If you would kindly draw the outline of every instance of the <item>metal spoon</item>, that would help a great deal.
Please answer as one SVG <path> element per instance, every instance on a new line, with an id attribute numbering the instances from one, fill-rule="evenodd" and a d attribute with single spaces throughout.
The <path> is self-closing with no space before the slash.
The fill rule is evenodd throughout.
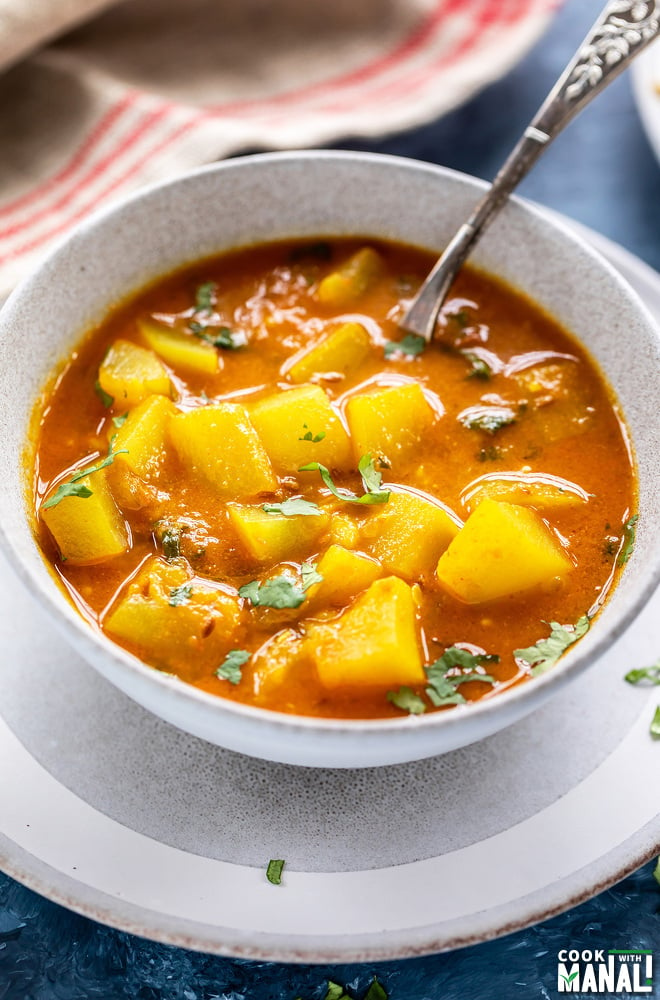
<path id="1" fill-rule="evenodd" d="M 508 197 L 558 133 L 635 58 L 638 53 L 660 34 L 660 0 L 611 0 L 558 80 L 494 179 L 491 186 L 450 242 L 400 320 L 398 326 L 431 342 L 440 309 L 456 275 L 482 233 L 505 203 Z"/>

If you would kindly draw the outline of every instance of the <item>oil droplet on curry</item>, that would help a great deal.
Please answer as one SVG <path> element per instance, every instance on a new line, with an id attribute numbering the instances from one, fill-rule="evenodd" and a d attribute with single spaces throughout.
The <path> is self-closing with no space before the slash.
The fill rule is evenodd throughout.
<path id="1" fill-rule="evenodd" d="M 633 548 L 635 481 L 625 431 L 608 387 L 580 345 L 526 298 L 484 274 L 465 269 L 443 309 L 433 345 L 399 331 L 396 322 L 433 261 L 424 251 L 378 241 L 343 240 L 277 244 L 235 251 L 169 276 L 123 305 L 86 338 L 43 395 L 36 420 L 35 521 L 44 553 L 81 614 L 96 628 L 149 664 L 219 696 L 284 712 L 327 717 L 393 717 L 451 708 L 498 692 L 552 667 L 562 653 L 585 633 Z"/>

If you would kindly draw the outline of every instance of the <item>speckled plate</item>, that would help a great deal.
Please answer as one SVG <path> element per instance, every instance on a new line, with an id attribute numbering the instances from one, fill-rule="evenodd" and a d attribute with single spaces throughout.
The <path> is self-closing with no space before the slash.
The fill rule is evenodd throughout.
<path id="1" fill-rule="evenodd" d="M 99 921 L 163 942 L 226 955 L 285 961 L 369 961 L 422 954 L 483 940 L 544 919 L 613 883 L 660 850 L 660 821 L 656 796 L 660 748 L 648 734 L 659 691 L 633 688 L 622 680 L 627 669 L 656 661 L 660 647 L 660 593 L 596 666 L 523 721 L 475 745 L 418 763 L 355 771 L 296 768 L 240 756 L 180 732 L 140 708 L 83 663 L 41 615 L 5 565 L 0 562 L 0 868 L 42 894 Z M 587 234 L 633 285 L 660 319 L 660 277 L 626 252 L 592 234 Z M 286 859 L 282 886 L 269 885 L 264 872 L 269 858 Z"/>

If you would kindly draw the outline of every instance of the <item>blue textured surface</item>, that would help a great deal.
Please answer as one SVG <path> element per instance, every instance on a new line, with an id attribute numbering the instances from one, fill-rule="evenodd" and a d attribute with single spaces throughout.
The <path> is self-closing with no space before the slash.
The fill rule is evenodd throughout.
<path id="1" fill-rule="evenodd" d="M 360 999 L 375 972 L 393 1000 L 500 1000 L 556 997 L 556 955 L 564 947 L 617 947 L 655 950 L 656 967 L 660 961 L 660 891 L 649 864 L 612 889 L 558 917 L 502 939 L 434 957 L 370 966 L 289 966 L 219 959 L 156 944 L 99 926 L 41 898 L 4 876 L 0 876 L 0 1000 L 286 1000 L 322 998 L 328 978 L 344 983 Z M 624 77 L 611 86 L 556 142 L 521 188 L 521 192 L 598 230 L 660 269 L 660 171 L 643 134 L 632 100 L 629 80 Z M 543 40 L 515 71 L 452 115 L 421 129 L 380 142 L 346 142 L 339 145 L 411 156 L 454 167 L 490 179 L 602 6 L 602 0 L 568 0 Z M 660 979 L 657 972 L 654 997 L 660 997 Z"/>

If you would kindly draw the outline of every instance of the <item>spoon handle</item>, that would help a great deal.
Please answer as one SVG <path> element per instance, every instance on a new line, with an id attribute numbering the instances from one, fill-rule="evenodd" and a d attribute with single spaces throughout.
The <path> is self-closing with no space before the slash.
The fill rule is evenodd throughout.
<path id="1" fill-rule="evenodd" d="M 478 203 L 469 218 L 458 230 L 404 314 L 399 324 L 405 330 L 430 341 L 433 336 L 438 314 L 452 282 L 479 237 L 506 201 L 508 197 L 555 137 L 571 120 L 621 72 L 644 47 L 660 34 L 660 0 L 610 0 L 497 174 L 489 189 Z"/>

